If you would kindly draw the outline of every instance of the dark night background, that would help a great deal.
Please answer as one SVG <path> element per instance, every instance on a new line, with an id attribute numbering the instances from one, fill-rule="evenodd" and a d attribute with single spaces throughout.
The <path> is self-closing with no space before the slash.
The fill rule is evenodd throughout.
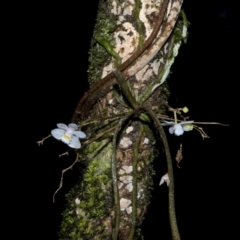
<path id="1" fill-rule="evenodd" d="M 234 128 L 234 113 L 237 113 L 236 101 L 237 97 L 236 86 L 238 79 L 236 67 L 238 57 L 236 52 L 239 47 L 237 36 L 238 27 L 234 19 L 237 6 L 230 0 L 195 1 L 185 0 L 183 7 L 190 22 L 188 43 L 183 45 L 175 62 L 169 79 L 172 95 L 170 102 L 173 107 L 182 106 L 188 106 L 190 118 L 196 121 L 201 121 L 229 123 L 230 127 L 213 126 L 207 125 L 203 128 L 211 138 L 203 141 L 200 135 L 196 131 L 183 134 L 183 158 L 180 170 L 175 166 L 176 182 L 176 202 L 177 214 L 182 240 L 209 239 L 235 239 L 237 231 L 237 221 L 232 217 L 238 215 L 236 195 L 239 190 L 237 186 L 237 150 L 233 132 L 237 138 L 237 126 Z M 62 169 L 70 165 L 74 158 L 74 153 L 68 157 L 57 158 L 59 154 L 67 150 L 67 146 L 51 138 L 46 141 L 43 146 L 38 147 L 36 142 L 49 134 L 51 130 L 55 128 L 57 123 L 69 123 L 73 112 L 79 99 L 88 88 L 87 81 L 88 51 L 95 21 L 98 1 L 84 1 L 83 5 L 76 3 L 36 3 L 26 6 L 20 6 L 24 10 L 20 13 L 15 25 L 20 34 L 15 34 L 21 44 L 17 45 L 25 59 L 16 58 L 25 73 L 22 77 L 26 91 L 27 100 L 23 97 L 27 111 L 23 118 L 30 128 L 27 142 L 18 154 L 19 160 L 15 167 L 20 171 L 15 175 L 20 177 L 11 188 L 20 190 L 19 203 L 14 203 L 20 223 L 25 216 L 25 227 L 19 229 L 18 234 L 22 234 L 27 239 L 45 239 L 56 240 L 61 218 L 61 213 L 64 209 L 64 196 L 77 180 L 78 170 L 78 165 L 71 171 L 65 174 L 64 186 L 56 197 L 56 204 L 52 203 L 52 195 L 58 186 Z M 167 186 L 158 186 L 161 175 L 157 175 L 153 201 L 150 207 L 144 223 L 144 232 L 147 240 L 161 239 L 165 240 L 169 239 L 167 207 Z M 170 136 L 173 158 L 178 147 L 175 136 Z"/>

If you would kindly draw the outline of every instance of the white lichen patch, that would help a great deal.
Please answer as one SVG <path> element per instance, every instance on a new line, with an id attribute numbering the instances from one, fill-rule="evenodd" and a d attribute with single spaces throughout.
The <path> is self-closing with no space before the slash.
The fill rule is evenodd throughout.
<path id="1" fill-rule="evenodd" d="M 130 173 L 131 173 L 133 169 L 132 166 L 129 166 L 125 165 L 121 167 L 123 168 L 118 171 L 119 175 L 123 175 L 119 177 L 119 182 L 120 180 L 119 186 L 121 182 L 122 183 L 125 184 L 126 188 L 129 192 L 132 192 L 133 188 L 132 182 L 133 178 L 131 175 L 126 175 Z M 122 188 L 122 185 L 121 186 Z"/>
<path id="2" fill-rule="evenodd" d="M 118 173 L 120 174 L 118 175 L 122 175 L 126 172 L 122 169 L 120 169 Z"/>
<path id="3" fill-rule="evenodd" d="M 138 72 L 137 73 L 135 76 L 137 81 L 145 81 L 143 80 L 145 73 L 146 75 L 146 72 L 149 66 L 147 65 L 144 67 Z M 146 76 L 145 79 L 146 81 Z"/>
<path id="4" fill-rule="evenodd" d="M 131 23 L 127 21 L 127 16 L 132 16 L 135 4 L 135 0 L 127 0 L 122 3 L 115 1 L 112 2 L 111 14 L 112 13 L 119 16 L 118 17 L 117 24 L 121 25 L 121 28 L 117 29 L 117 30 L 114 34 L 115 42 L 114 51 L 118 53 L 122 60 L 122 62 L 126 61 L 132 54 L 136 49 L 138 45 L 139 34 Z M 114 68 L 113 64 L 112 66 L 110 63 L 109 65 L 104 67 L 102 77 L 106 76 L 109 72 L 109 67 L 111 72 Z"/>
<path id="5" fill-rule="evenodd" d="M 113 66 L 113 62 L 110 62 L 108 65 L 104 66 L 102 74 L 101 78 L 102 77 L 103 78 L 111 72 L 113 71 L 114 67 Z"/>
<path id="6" fill-rule="evenodd" d="M 121 15 L 122 16 L 119 16 L 117 23 L 118 25 L 122 24 L 123 21 L 125 21 L 125 17 Z"/>
<path id="7" fill-rule="evenodd" d="M 119 15 L 121 13 L 122 9 L 122 8 L 121 4 L 118 4 L 117 1 L 112 1 L 112 6 L 111 13 L 116 14 L 114 15 Z"/>
<path id="8" fill-rule="evenodd" d="M 157 60 L 155 60 L 151 63 L 147 65 L 138 72 L 137 73 L 135 76 L 136 76 L 136 80 L 138 81 L 142 81 L 143 82 L 149 80 L 149 78 L 153 75 L 153 71 L 156 76 L 158 74 L 158 70 L 160 65 L 160 61 L 156 59 Z"/>
<path id="9" fill-rule="evenodd" d="M 168 76 L 170 72 L 170 69 L 174 61 L 174 58 L 178 55 L 178 51 L 180 46 L 180 44 L 178 43 L 174 45 L 173 50 L 173 57 L 167 61 L 164 67 L 164 73 L 161 80 L 160 84 L 162 85 L 164 83 Z"/>
<path id="10" fill-rule="evenodd" d="M 112 1 L 112 6 L 111 13 L 115 14 L 116 16 L 117 14 L 117 5 L 116 1 Z"/>
<path id="11" fill-rule="evenodd" d="M 166 17 L 168 17 L 170 13 L 172 2 L 174 0 L 170 0 L 167 8 L 167 12 Z"/>
<path id="12" fill-rule="evenodd" d="M 141 189 L 138 191 L 137 198 L 138 200 L 142 195 L 143 197 L 143 189 Z"/>
<path id="13" fill-rule="evenodd" d="M 122 176 L 119 178 L 121 182 L 125 183 L 126 184 L 130 183 L 131 181 L 132 183 L 132 178 L 134 177 L 127 175 L 123 176 Z"/>
<path id="14" fill-rule="evenodd" d="M 174 1 L 173 4 L 170 0 L 171 8 L 169 14 L 166 21 L 166 27 L 160 29 L 158 36 L 154 42 L 147 50 L 144 55 L 138 58 L 135 65 L 131 67 L 126 70 L 126 75 L 131 76 L 135 75 L 135 74 L 146 66 L 159 51 L 161 49 L 165 42 L 168 38 L 176 22 L 178 14 L 179 14 L 182 2 L 183 1 Z"/>
<path id="15" fill-rule="evenodd" d="M 144 0 L 141 1 L 142 7 L 140 11 L 139 17 L 140 19 L 143 23 L 145 27 L 146 32 L 146 36 L 144 37 L 148 38 L 151 33 L 153 29 L 153 25 L 152 24 L 151 25 L 147 16 L 149 16 L 154 13 L 156 14 L 154 15 L 158 15 L 159 9 L 159 2 L 161 1 Z"/>
<path id="16" fill-rule="evenodd" d="M 152 69 L 155 75 L 156 74 L 157 76 L 159 68 L 161 62 L 162 62 L 160 58 L 160 61 L 157 59 L 155 60 L 150 64 Z"/>
<path id="17" fill-rule="evenodd" d="M 120 207 L 121 211 L 124 211 L 127 207 L 128 209 L 129 205 L 133 202 L 130 200 L 125 198 L 121 198 L 120 201 Z"/>
<path id="18" fill-rule="evenodd" d="M 128 214 L 132 213 L 132 207 L 130 205 L 127 209 L 126 207 L 126 211 Z"/>
<path id="19" fill-rule="evenodd" d="M 132 172 L 133 168 L 134 167 L 130 166 L 125 165 L 121 167 L 123 168 L 121 169 L 125 169 L 123 170 L 128 174 Z"/>
<path id="20" fill-rule="evenodd" d="M 118 182 L 118 189 L 121 189 L 124 184 L 122 182 Z"/>
<path id="21" fill-rule="evenodd" d="M 119 175 L 128 174 L 132 172 L 133 167 L 131 166 L 123 165 L 125 166 L 121 166 L 123 167 L 119 170 Z"/>
<path id="22" fill-rule="evenodd" d="M 127 60 L 136 50 L 138 45 L 139 39 L 139 35 L 138 33 L 132 24 L 133 23 L 127 22 L 124 18 L 122 14 L 119 18 L 119 24 L 121 24 L 121 28 L 115 32 L 114 32 L 113 36 L 115 40 L 115 43 L 114 50 L 120 57 L 122 61 L 123 62 Z M 108 65 L 104 66 L 101 78 L 105 77 L 107 75 L 115 69 L 116 60 L 112 57 L 111 61 Z"/>
<path id="23" fill-rule="evenodd" d="M 118 53 L 122 60 L 122 62 L 126 61 L 132 54 L 137 48 L 139 39 L 139 35 L 135 28 L 134 27 L 130 22 L 125 22 L 122 24 L 122 28 L 114 33 L 115 42 L 116 44 L 114 50 Z"/>
<path id="24" fill-rule="evenodd" d="M 165 55 L 166 54 L 168 50 L 168 47 L 169 43 L 168 42 L 164 45 L 163 50 Z"/>
<path id="25" fill-rule="evenodd" d="M 134 6 L 129 5 L 125 7 L 123 11 L 123 15 L 125 16 L 126 15 L 132 15 L 133 7 Z"/>
<path id="26" fill-rule="evenodd" d="M 132 183 L 128 183 L 130 184 L 127 184 L 126 189 L 130 192 L 132 192 L 133 188 L 133 184 Z"/>
<path id="27" fill-rule="evenodd" d="M 126 130 L 127 135 L 128 134 L 133 131 L 134 127 L 133 129 L 133 126 L 129 126 Z"/>
<path id="28" fill-rule="evenodd" d="M 126 137 L 123 137 L 120 141 L 120 147 L 125 148 L 127 148 L 131 146 L 132 144 L 132 140 L 131 142 L 130 138 Z"/>

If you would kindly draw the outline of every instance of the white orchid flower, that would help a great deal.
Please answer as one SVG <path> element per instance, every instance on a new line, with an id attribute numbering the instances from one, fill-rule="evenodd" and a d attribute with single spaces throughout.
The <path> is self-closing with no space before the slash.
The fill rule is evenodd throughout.
<path id="1" fill-rule="evenodd" d="M 56 125 L 58 128 L 51 131 L 52 136 L 57 139 L 60 140 L 65 143 L 70 147 L 76 149 L 78 149 L 82 146 L 81 145 L 79 138 L 85 138 L 86 136 L 86 134 L 84 132 L 80 131 L 75 131 L 79 128 L 78 127 L 76 124 L 72 123 L 71 122 L 68 126 L 64 124 L 60 123 Z"/>
<path id="2" fill-rule="evenodd" d="M 183 134 L 185 130 L 186 131 L 191 131 L 193 129 L 193 125 L 191 124 L 195 121 L 186 121 L 180 122 L 178 123 L 165 121 L 165 122 L 160 125 L 165 126 L 170 126 L 169 131 L 170 134 L 175 134 L 173 135 L 179 136 Z"/>

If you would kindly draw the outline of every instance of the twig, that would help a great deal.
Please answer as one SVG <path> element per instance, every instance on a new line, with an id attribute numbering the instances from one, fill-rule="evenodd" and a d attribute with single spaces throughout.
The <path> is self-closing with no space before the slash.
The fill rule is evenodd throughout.
<path id="1" fill-rule="evenodd" d="M 48 136 L 39 141 L 37 141 L 38 146 L 43 145 L 43 143 L 47 138 L 51 137 L 51 134 L 48 135 Z"/>
<path id="2" fill-rule="evenodd" d="M 66 152 L 65 152 L 59 155 L 59 158 L 65 155 L 69 156 L 67 155 L 69 155 L 69 151 L 68 151 Z"/>
<path id="3" fill-rule="evenodd" d="M 204 131 L 202 128 L 195 125 L 194 126 L 194 127 L 201 135 L 204 141 L 205 138 L 210 138 Z"/>
<path id="4" fill-rule="evenodd" d="M 111 128 L 106 130 L 106 131 L 101 132 L 97 134 L 94 138 L 89 139 L 84 142 L 83 141 L 82 147 L 87 145 L 91 143 L 101 137 L 106 133 L 111 131 L 115 129 L 115 126 Z"/>
<path id="5" fill-rule="evenodd" d="M 195 122 L 194 120 L 194 124 L 205 124 L 218 125 L 224 126 L 228 126 L 231 124 L 224 124 L 216 122 Z"/>
<path id="6" fill-rule="evenodd" d="M 61 178 L 58 189 L 56 190 L 53 196 L 53 202 L 55 202 L 55 196 L 60 189 L 62 188 L 63 184 L 63 177 L 65 172 L 71 169 L 72 169 L 73 166 L 78 162 L 79 162 L 78 157 L 78 153 L 75 160 L 69 167 L 68 167 L 62 170 L 61 174 Z"/>

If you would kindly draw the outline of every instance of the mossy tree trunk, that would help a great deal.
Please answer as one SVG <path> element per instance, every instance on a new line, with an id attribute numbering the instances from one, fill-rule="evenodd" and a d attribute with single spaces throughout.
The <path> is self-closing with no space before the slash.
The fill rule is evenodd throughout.
<path id="1" fill-rule="evenodd" d="M 154 172 L 152 161 L 156 156 L 156 138 L 159 138 L 159 131 L 154 127 L 158 125 L 154 119 L 154 115 L 163 113 L 168 91 L 165 82 L 182 41 L 186 36 L 187 21 L 183 13 L 179 18 L 182 0 L 100 0 L 96 24 L 93 35 L 92 46 L 89 52 L 89 82 L 91 89 L 82 97 L 74 114 L 73 119 L 85 132 L 88 136 L 78 154 L 79 161 L 85 162 L 85 169 L 76 185 L 67 196 L 68 205 L 63 215 L 60 235 L 62 240 L 71 239 L 93 239 L 97 240 L 118 239 L 122 240 L 141 239 L 141 234 L 139 228 L 150 200 L 150 192 L 152 184 L 152 176 Z M 172 235 L 174 239 L 180 239 L 177 228 L 174 210 L 174 203 L 170 203 L 170 219 L 173 213 Z M 169 197 L 173 199 L 173 181 L 169 188 Z M 162 141 L 164 137 L 160 132 Z"/>

